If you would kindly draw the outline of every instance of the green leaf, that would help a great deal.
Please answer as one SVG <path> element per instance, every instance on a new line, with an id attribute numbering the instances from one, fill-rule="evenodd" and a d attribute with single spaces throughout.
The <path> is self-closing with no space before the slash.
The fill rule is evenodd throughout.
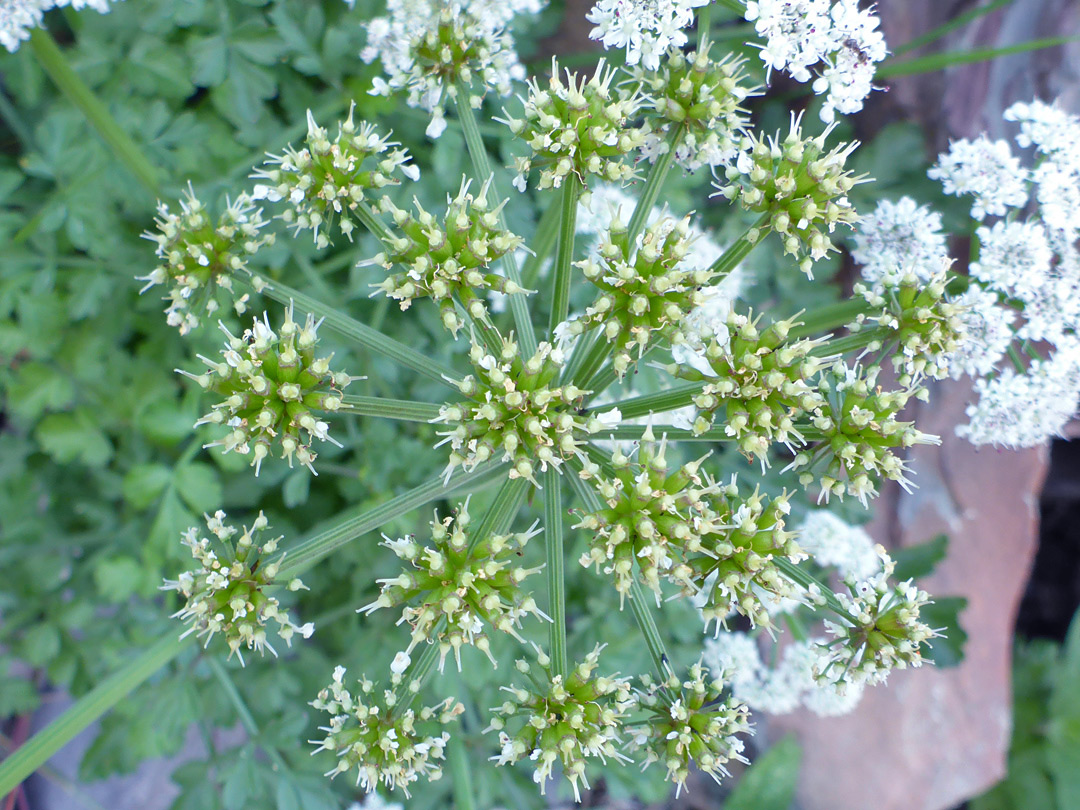
<path id="1" fill-rule="evenodd" d="M 214 512 L 223 505 L 222 485 L 216 469 L 207 463 L 192 462 L 179 467 L 175 472 L 174 479 L 177 491 L 183 500 L 195 513 Z"/>
<path id="2" fill-rule="evenodd" d="M 933 629 L 941 631 L 943 637 L 933 638 L 927 658 L 940 667 L 947 668 L 955 666 L 962 662 L 964 655 L 964 649 L 968 636 L 960 624 L 959 615 L 967 606 L 967 599 L 963 597 L 941 597 L 935 599 L 933 603 L 925 606 L 921 609 L 921 620 Z"/>
<path id="3" fill-rule="evenodd" d="M 226 810 L 244 810 L 249 804 L 249 800 L 260 791 L 260 774 L 249 747 L 240 750 L 239 755 L 233 758 L 233 765 L 224 781 L 222 797 Z"/>
<path id="4" fill-rule="evenodd" d="M 904 547 L 891 552 L 896 565 L 894 573 L 895 579 L 901 582 L 910 579 L 919 579 L 929 575 L 945 557 L 948 546 L 948 537 L 944 534 L 939 534 L 933 538 L 920 544 Z"/>
<path id="5" fill-rule="evenodd" d="M 180 534 L 188 528 L 199 524 L 198 518 L 186 509 L 174 486 L 166 491 L 150 531 L 149 544 L 158 549 L 164 549 L 169 556 L 180 556 Z"/>
<path id="6" fill-rule="evenodd" d="M 308 470 L 302 468 L 291 473 L 286 479 L 282 489 L 282 498 L 285 506 L 291 509 L 305 504 L 308 500 L 312 475 Z"/>
<path id="7" fill-rule="evenodd" d="M 163 464 L 140 464 L 131 468 L 124 478 L 122 486 L 123 496 L 127 502 L 137 509 L 144 509 L 150 506 L 164 491 L 172 479 L 172 471 Z"/>
<path id="8" fill-rule="evenodd" d="M 787 810 L 794 797 L 801 761 L 801 748 L 794 736 L 789 734 L 756 760 L 744 774 L 723 806 L 723 810 Z"/>
<path id="9" fill-rule="evenodd" d="M 20 655 L 30 666 L 39 667 L 47 663 L 59 653 L 61 641 L 59 632 L 54 625 L 47 623 L 40 623 L 27 630 L 23 636 L 20 646 Z"/>
<path id="10" fill-rule="evenodd" d="M 202 87 L 215 87 L 224 82 L 227 75 L 228 59 L 228 48 L 225 37 L 218 35 L 200 39 L 190 40 L 188 47 L 194 66 L 192 79 L 195 84 Z"/>
<path id="11" fill-rule="evenodd" d="M 158 398 L 146 405 L 136 416 L 136 426 L 147 438 L 167 446 L 173 446 L 192 434 L 196 417 L 194 412 L 175 400 L 172 396 L 167 395 Z"/>
<path id="12" fill-rule="evenodd" d="M 72 413 L 51 414 L 42 419 L 35 432 L 35 436 L 45 451 L 60 463 L 70 463 L 77 460 L 88 466 L 104 466 L 112 456 L 113 448 L 107 437 L 97 426 L 92 412 L 85 408 L 80 408 Z"/>
<path id="13" fill-rule="evenodd" d="M 123 602 L 140 589 L 145 580 L 143 569 L 137 560 L 126 555 L 100 561 L 94 568 L 94 580 L 100 594 L 108 601 L 116 603 Z"/>
<path id="14" fill-rule="evenodd" d="M 59 410 L 65 408 L 70 402 L 74 394 L 74 390 L 70 377 L 50 366 L 40 362 L 28 362 L 19 366 L 10 383 L 5 400 L 5 408 L 16 417 L 28 421 L 35 421 L 47 410 Z"/>

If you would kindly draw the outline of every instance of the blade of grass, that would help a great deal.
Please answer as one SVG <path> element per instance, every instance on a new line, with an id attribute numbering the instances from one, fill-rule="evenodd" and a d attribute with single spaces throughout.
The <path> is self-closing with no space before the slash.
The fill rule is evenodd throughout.
<path id="1" fill-rule="evenodd" d="M 877 78 L 882 79 L 933 72 L 954 66 L 993 60 L 1001 57 L 1054 47 L 1080 40 L 1080 36 L 1058 36 L 1060 37 L 1043 38 L 1008 46 L 935 54 L 898 61 L 889 61 L 882 63 L 877 72 Z"/>
<path id="2" fill-rule="evenodd" d="M 1015 0 L 993 0 L 989 3 L 969 10 L 917 37 L 901 45 L 894 50 L 894 56 L 898 56 L 916 49 L 933 42 L 985 15 L 1011 4 Z"/>
<path id="3" fill-rule="evenodd" d="M 578 202 L 581 191 L 581 184 L 576 175 L 571 172 L 564 179 L 560 194 L 560 221 L 558 241 L 552 283 L 552 301 L 549 322 L 549 335 L 553 335 L 556 327 L 567 319 L 568 314 Z"/>
<path id="4" fill-rule="evenodd" d="M 346 395 L 342 397 L 343 412 L 358 415 L 379 417 L 404 421 L 429 422 L 438 417 L 441 406 L 422 402 L 374 397 Z"/>

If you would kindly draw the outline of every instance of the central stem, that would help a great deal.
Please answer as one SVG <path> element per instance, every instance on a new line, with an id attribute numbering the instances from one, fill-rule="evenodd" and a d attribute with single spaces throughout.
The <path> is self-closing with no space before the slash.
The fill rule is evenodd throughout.
<path id="1" fill-rule="evenodd" d="M 666 151 L 658 157 L 652 166 L 628 226 L 628 240 L 631 245 L 646 224 L 649 214 L 655 205 L 674 159 L 675 153 L 685 133 L 685 126 L 681 124 L 673 127 L 668 139 Z"/>
<path id="2" fill-rule="evenodd" d="M 549 611 L 552 621 L 550 629 L 550 653 L 552 661 L 553 674 L 566 676 L 568 669 L 566 633 L 565 598 L 564 543 L 561 486 L 561 475 L 550 465 L 545 474 L 544 497 L 546 565 L 549 599 Z"/>
<path id="3" fill-rule="evenodd" d="M 557 249 L 553 277 L 553 292 L 552 305 L 549 322 L 549 332 L 553 335 L 555 327 L 568 318 L 570 287 L 577 214 L 577 204 L 582 188 L 581 182 L 572 171 L 564 179 L 560 195 L 560 224 Z"/>

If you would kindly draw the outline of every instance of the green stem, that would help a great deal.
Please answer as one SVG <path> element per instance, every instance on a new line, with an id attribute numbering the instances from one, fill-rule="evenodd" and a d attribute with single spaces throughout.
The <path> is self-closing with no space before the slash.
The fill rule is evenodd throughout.
<path id="1" fill-rule="evenodd" d="M 441 365 L 425 355 L 340 312 L 335 308 L 325 304 L 282 283 L 259 277 L 265 286 L 260 290 L 263 294 L 284 305 L 294 303 L 299 309 L 324 319 L 326 325 L 363 347 L 397 362 L 429 378 L 456 389 L 456 385 L 449 380 L 459 377 L 451 368 Z M 249 280 L 237 276 L 236 280 L 254 290 Z"/>
<path id="2" fill-rule="evenodd" d="M 782 557 L 774 557 L 774 562 L 783 574 L 793 582 L 808 590 L 814 587 L 820 590 L 821 595 L 825 598 L 826 606 L 839 616 L 850 620 L 851 615 L 843 606 L 832 590 L 797 565 Z"/>
<path id="3" fill-rule="evenodd" d="M 136 687 L 174 658 L 187 646 L 195 641 L 193 634 L 182 641 L 170 630 L 167 635 L 154 643 L 147 650 L 100 683 L 0 763 L 0 797 L 8 794 L 69 741 L 109 710 Z"/>
<path id="4" fill-rule="evenodd" d="M 602 369 L 584 383 L 582 387 L 591 392 L 589 396 L 590 399 L 598 395 L 608 388 L 619 377 L 612 363 L 607 363 Z M 639 368 L 644 362 L 657 348 L 656 344 L 650 345 L 636 363 Z"/>
<path id="5" fill-rule="evenodd" d="M 36 773 L 54 784 L 89 810 L 106 810 L 106 808 L 98 802 L 71 779 L 61 772 L 47 765 L 42 765 L 37 769 Z M 9 754 L 15 749 L 14 741 L 0 732 L 0 753 Z"/>
<path id="6" fill-rule="evenodd" d="M 523 479 L 505 479 L 502 484 L 496 496 L 481 521 L 472 528 L 469 549 L 474 549 L 478 543 L 492 535 L 506 534 L 520 510 L 530 489 L 529 483 Z"/>
<path id="7" fill-rule="evenodd" d="M 48 32 L 42 28 L 35 28 L 30 32 L 29 44 L 40 65 L 66 97 L 81 110 L 85 117 L 115 154 L 152 195 L 160 196 L 160 186 L 158 172 L 127 133 L 121 128 L 109 111 L 71 67 L 62 51 Z"/>
<path id="8" fill-rule="evenodd" d="M 562 370 L 560 380 L 565 383 L 578 380 L 581 376 L 580 372 L 587 355 L 594 350 L 600 334 L 598 330 L 590 328 L 577 338 L 573 345 L 569 358 Z"/>
<path id="9" fill-rule="evenodd" d="M 895 57 L 926 45 L 968 24 L 978 18 L 1014 2 L 1014 0 L 992 0 L 992 2 L 972 9 L 899 46 L 893 52 Z"/>
<path id="10" fill-rule="evenodd" d="M 552 621 L 550 628 L 550 653 L 552 661 L 553 674 L 565 676 L 568 672 L 565 591 L 564 521 L 561 492 L 562 476 L 550 465 L 544 476 L 544 498 L 546 567 L 549 601 L 548 611 Z"/>
<path id="11" fill-rule="evenodd" d="M 714 263 L 709 270 L 716 275 L 713 284 L 727 276 L 736 266 L 746 258 L 756 245 L 761 242 L 767 231 L 772 214 L 766 212 L 737 239 Z M 751 236 L 755 237 L 752 241 Z"/>
<path id="12" fill-rule="evenodd" d="M 439 643 L 426 644 L 419 658 L 410 668 L 399 685 L 394 691 L 397 701 L 391 713 L 391 718 L 400 719 L 412 704 L 434 670 L 436 662 L 440 654 Z M 409 690 L 409 684 L 414 681 L 419 682 L 419 688 L 414 691 Z M 440 619 L 433 632 L 437 632 L 442 626 L 444 620 Z"/>
<path id="13" fill-rule="evenodd" d="M 697 47 L 701 51 L 710 40 L 709 36 L 711 25 L 711 2 L 707 2 L 698 9 L 696 23 Z"/>
<path id="14" fill-rule="evenodd" d="M 358 217 L 362 223 L 368 230 L 373 235 L 389 250 L 393 249 L 391 242 L 393 235 L 388 227 L 376 214 L 365 201 L 361 200 L 357 204 L 356 212 Z"/>
<path id="15" fill-rule="evenodd" d="M 737 13 L 741 17 L 745 14 L 746 10 L 745 3 L 738 0 L 715 0 L 716 4 L 727 8 Z"/>
<path id="16" fill-rule="evenodd" d="M 476 800 L 469 758 L 466 748 L 466 742 L 462 733 L 452 735 L 447 745 L 447 757 L 452 778 L 452 788 L 455 810 L 477 810 Z"/>
<path id="17" fill-rule="evenodd" d="M 667 141 L 667 149 L 652 165 L 632 216 L 628 225 L 628 243 L 633 246 L 638 235 L 643 229 L 656 203 L 673 162 L 676 150 L 685 134 L 686 128 L 681 124 L 672 128 Z"/>
<path id="18" fill-rule="evenodd" d="M 656 626 L 650 606 L 646 600 L 647 596 L 636 577 L 632 583 L 629 602 L 637 625 L 642 634 L 651 655 L 659 677 L 663 680 L 666 676 L 665 665 L 667 661 L 666 648 Z"/>
<path id="19" fill-rule="evenodd" d="M 558 205 L 551 204 L 542 213 L 532 240 L 530 244 L 533 252 L 526 260 L 521 271 L 523 280 L 523 286 L 528 289 L 535 289 L 539 279 L 540 271 L 544 262 L 554 249 L 558 239 L 561 210 Z"/>
<path id="20" fill-rule="evenodd" d="M 494 186 L 494 176 L 476 117 L 469 100 L 469 88 L 462 82 L 458 82 L 455 103 L 467 146 L 477 179 L 482 183 L 490 179 Z M 509 302 L 524 357 L 530 357 L 536 352 L 537 342 L 527 304 L 523 295 L 510 295 Z M 522 287 L 521 278 L 514 252 L 510 251 L 503 256 L 502 261 L 509 279 Z M 501 229 L 507 230 L 503 212 L 501 208 L 498 213 L 498 224 Z"/>
<path id="21" fill-rule="evenodd" d="M 671 427 L 663 425 L 652 425 L 652 431 L 657 437 L 666 435 L 669 441 L 692 442 L 735 442 L 735 438 L 727 435 L 722 427 L 714 427 L 699 435 L 694 435 L 692 430 Z M 618 440 L 635 441 L 641 439 L 648 428 L 646 425 L 621 425 L 610 430 L 597 434 L 594 440 L 603 440 L 611 438 Z M 821 432 L 811 425 L 795 424 L 795 428 L 808 442 L 821 439 Z"/>
<path id="22" fill-rule="evenodd" d="M 825 306 L 801 318 L 801 323 L 790 330 L 789 335 L 789 340 L 794 340 L 833 330 L 844 326 L 854 321 L 859 314 L 868 313 L 870 309 L 869 305 L 862 298 L 853 298 Z"/>
<path id="23" fill-rule="evenodd" d="M 455 470 L 448 483 L 444 484 L 441 474 L 394 498 L 357 516 L 340 520 L 329 528 L 289 549 L 280 567 L 279 578 L 284 580 L 298 575 L 340 547 L 359 538 L 399 516 L 439 498 L 447 497 L 466 486 L 477 489 L 492 479 L 506 475 L 506 464 L 502 462 L 489 463 L 472 473 L 464 473 L 460 468 Z"/>
<path id="24" fill-rule="evenodd" d="M 549 334 L 553 335 L 555 327 L 565 321 L 568 315 L 578 202 L 581 191 L 581 184 L 576 175 L 571 172 L 564 179 L 560 194 L 560 222 L 558 243 L 553 274 L 553 284 L 552 303 L 549 321 Z"/>
<path id="25" fill-rule="evenodd" d="M 218 658 L 213 655 L 207 655 L 205 659 L 233 706 L 251 741 L 262 749 L 267 755 L 276 769 L 280 773 L 288 773 L 290 768 L 276 748 L 263 742 L 264 737 L 231 677 Z"/>
<path id="26" fill-rule="evenodd" d="M 591 411 L 606 410 L 617 407 L 625 420 L 678 409 L 693 404 L 693 397 L 700 393 L 706 384 L 704 381 L 677 386 L 665 391 L 636 397 L 614 403 L 610 403 L 590 409 Z"/>
<path id="27" fill-rule="evenodd" d="M 423 422 L 430 422 L 438 417 L 441 406 L 422 402 L 374 397 L 344 395 L 342 404 L 345 412 L 357 415 L 379 417 L 404 421 Z"/>
<path id="28" fill-rule="evenodd" d="M 966 51 L 935 54 L 898 61 L 886 61 L 877 69 L 877 78 L 881 79 L 934 72 L 954 66 L 994 60 L 1001 57 L 1059 46 L 1077 41 L 1080 37 L 1074 36 L 1059 36 L 1034 40 L 1014 45 L 992 48 L 983 48 Z"/>

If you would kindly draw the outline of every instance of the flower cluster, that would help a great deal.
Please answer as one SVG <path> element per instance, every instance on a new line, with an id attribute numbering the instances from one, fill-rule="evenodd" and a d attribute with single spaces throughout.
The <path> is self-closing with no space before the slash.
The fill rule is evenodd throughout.
<path id="1" fill-rule="evenodd" d="M 912 273 L 888 273 L 879 279 L 877 289 L 859 284 L 855 286 L 854 295 L 861 295 L 874 311 L 870 314 L 861 314 L 848 328 L 853 334 L 868 328 L 874 329 L 881 342 L 896 341 L 899 349 L 891 358 L 900 385 L 907 387 L 923 378 L 942 379 L 948 376 L 953 356 L 963 341 L 964 320 L 962 307 L 957 303 L 945 300 L 946 271 L 951 262 L 945 259 L 940 270 L 926 282 Z"/>
<path id="2" fill-rule="evenodd" d="M 836 568 L 842 578 L 866 579 L 880 571 L 881 561 L 875 549 L 874 542 L 864 529 L 847 523 L 831 512 L 823 509 L 814 509 L 807 514 L 799 527 L 797 535 L 802 550 L 811 556 L 817 565 Z"/>
<path id="3" fill-rule="evenodd" d="M 330 245 L 330 231 L 336 219 L 340 231 L 351 241 L 355 225 L 353 218 L 372 192 L 400 182 L 398 173 L 414 181 L 419 178 L 419 171 L 404 148 L 377 133 L 373 125 L 362 121 L 358 128 L 353 119 L 353 103 L 346 120 L 340 123 L 337 137 L 331 141 L 325 128 L 318 126 L 310 110 L 306 113 L 308 129 L 304 147 L 298 151 L 289 145 L 281 155 L 271 155 L 262 168 L 257 168 L 252 176 L 264 182 L 255 185 L 252 197 L 272 202 L 287 201 L 289 207 L 279 216 L 295 230 L 311 230 L 318 248 Z"/>
<path id="4" fill-rule="evenodd" d="M 161 261 L 148 275 L 135 278 L 146 283 L 140 293 L 158 285 L 168 285 L 167 322 L 185 335 L 200 325 L 203 313 L 211 316 L 221 308 L 216 296 L 219 289 L 233 293 L 232 273 L 247 272 L 248 259 L 262 247 L 275 241 L 273 234 L 260 234 L 267 222 L 249 196 L 241 193 L 234 201 L 228 201 L 216 224 L 189 184 L 178 212 L 171 211 L 167 204 L 159 202 L 155 222 L 158 233 L 147 232 L 142 235 L 157 245 L 156 254 Z M 248 295 L 234 299 L 233 306 L 238 315 L 246 311 Z"/>
<path id="5" fill-rule="evenodd" d="M 919 619 L 920 609 L 930 602 L 928 595 L 909 580 L 898 584 L 888 581 L 895 565 L 882 548 L 877 547 L 883 563 L 880 573 L 863 580 L 848 579 L 850 595 L 838 592 L 837 597 L 846 612 L 837 622 L 825 621 L 826 628 L 832 638 L 825 644 L 817 677 L 825 681 L 875 684 L 884 682 L 891 670 L 922 666 L 922 646 L 937 634 Z"/>
<path id="6" fill-rule="evenodd" d="M 488 729 L 499 732 L 500 754 L 491 758 L 499 765 L 513 764 L 526 758 L 535 763 L 534 779 L 543 794 L 556 762 L 560 762 L 565 776 L 571 783 L 576 800 L 580 802 L 580 786 L 590 787 L 585 772 L 587 759 L 594 758 L 629 761 L 620 750 L 622 743 L 620 732 L 625 716 L 634 704 L 628 679 L 595 675 L 602 646 L 598 646 L 565 677 L 553 672 L 550 657 L 537 648 L 535 665 L 522 658 L 515 663 L 518 671 L 528 677 L 529 687 L 501 687 L 510 696 L 501 705 L 492 709 L 493 715 Z"/>
<path id="7" fill-rule="evenodd" d="M 633 66 L 640 64 L 650 70 L 657 70 L 665 52 L 679 48 L 687 42 L 687 35 L 682 31 L 693 22 L 693 9 L 707 4 L 709 0 L 598 0 L 585 18 L 596 26 L 589 34 L 590 38 L 601 42 L 604 48 L 626 48 L 626 64 Z"/>
<path id="8" fill-rule="evenodd" d="M 469 182 L 464 181 L 457 195 L 448 199 L 442 225 L 415 200 L 416 215 L 399 208 L 386 196 L 379 205 L 382 211 L 390 214 L 401 235 L 391 237 L 386 251 L 377 255 L 373 261 L 388 270 L 395 265 L 403 265 L 407 270 L 388 277 L 374 287 L 399 302 L 402 310 L 408 309 L 416 298 L 429 297 L 439 305 L 444 326 L 455 334 L 465 324 L 455 309 L 454 298 L 455 294 L 472 318 L 487 322 L 488 313 L 484 298 L 486 291 L 492 290 L 506 294 L 519 294 L 527 291 L 505 277 L 487 271 L 488 265 L 521 246 L 523 239 L 500 226 L 498 214 L 502 205 L 492 207 L 488 202 L 490 180 L 482 185 L 476 197 L 469 193 Z"/>
<path id="9" fill-rule="evenodd" d="M 629 593 L 635 576 L 635 563 L 641 580 L 659 597 L 661 578 L 672 580 L 689 590 L 694 589 L 689 568 L 681 562 L 686 553 L 701 551 L 706 534 L 713 529 L 707 497 L 715 491 L 714 485 L 703 480 L 698 471 L 704 458 L 670 470 L 666 456 L 666 438 L 657 445 L 650 428 L 639 444 L 636 462 L 616 448 L 612 459 L 613 477 L 596 474 L 595 486 L 607 507 L 585 514 L 574 528 L 581 528 L 594 533 L 589 551 L 582 554 L 580 562 L 584 567 L 593 566 L 612 576 L 621 600 Z"/>
<path id="10" fill-rule="evenodd" d="M 719 631 L 733 611 L 748 618 L 754 626 L 771 627 L 774 606 L 798 595 L 798 591 L 780 571 L 776 560 L 785 559 L 795 564 L 806 556 L 795 540 L 795 533 L 786 530 L 786 517 L 790 510 L 788 493 L 784 492 L 770 499 L 756 488 L 748 497 L 740 493 L 736 477 L 732 476 L 728 484 L 720 487 L 716 497 L 710 499 L 709 533 L 699 552 L 688 559 L 694 593 L 706 626 L 715 621 Z"/>
<path id="11" fill-rule="evenodd" d="M 109 0 L 4 0 L 0 5 L 0 44 L 12 53 L 16 52 L 23 41 L 29 39 L 30 29 L 42 26 L 44 13 L 53 8 L 70 7 L 75 10 L 89 7 L 103 14 L 110 10 Z"/>
<path id="12" fill-rule="evenodd" d="M 862 279 L 875 285 L 887 274 L 893 274 L 898 270 L 905 274 L 912 274 L 925 282 L 940 271 L 943 259 L 947 258 L 947 248 L 940 214 L 918 204 L 912 198 L 904 196 L 895 203 L 883 199 L 873 212 L 860 218 L 853 237 L 852 257 L 861 267 Z"/>
<path id="13" fill-rule="evenodd" d="M 495 535 L 484 538 L 469 538 L 470 518 L 467 501 L 454 515 L 431 522 L 431 545 L 423 545 L 410 537 L 394 540 L 387 538 L 383 544 L 415 569 L 381 581 L 382 589 L 377 600 L 357 611 L 369 614 L 381 608 L 390 608 L 405 604 L 401 618 L 413 629 L 406 656 L 420 643 L 437 643 L 440 648 L 440 672 L 448 654 L 453 651 L 459 672 L 461 668 L 460 650 L 465 644 L 484 652 L 496 666 L 484 628 L 490 626 L 523 642 L 517 632 L 521 618 L 532 614 L 551 621 L 521 587 L 525 579 L 542 569 L 520 566 L 519 557 L 528 540 L 540 533 L 535 524 L 529 531 L 508 535 Z"/>
<path id="14" fill-rule="evenodd" d="M 506 28 L 516 14 L 537 14 L 545 4 L 542 0 L 512 0 L 508 2 L 493 0 L 452 0 L 444 3 L 431 0 L 388 0 L 387 16 L 374 19 L 366 24 L 368 42 L 360 55 L 367 64 L 379 59 L 388 78 L 377 77 L 373 83 L 372 94 L 389 95 L 400 90 L 406 90 L 409 105 L 421 108 L 433 114 L 426 135 L 437 139 L 445 129 L 445 97 L 456 97 L 459 83 L 470 89 L 477 84 L 485 90 L 492 89 L 502 96 L 510 94 L 512 81 L 524 79 L 525 73 L 514 49 L 513 39 Z"/>
<path id="15" fill-rule="evenodd" d="M 719 783 L 722 776 L 730 775 L 725 765 L 731 761 L 749 762 L 743 755 L 745 745 L 738 735 L 750 733 L 748 706 L 726 692 L 726 685 L 721 677 L 712 679 L 708 668 L 700 661 L 689 668 L 686 680 L 682 680 L 672 671 L 664 682 L 659 682 L 646 675 L 642 679 L 642 687 L 637 693 L 637 704 L 649 714 L 649 723 L 634 735 L 635 745 L 647 748 L 646 766 L 657 761 L 666 768 L 668 780 L 677 785 L 676 798 L 685 786 L 692 763 Z"/>
<path id="16" fill-rule="evenodd" d="M 811 278 L 813 263 L 835 250 L 830 237 L 838 224 L 852 225 L 856 219 L 854 210 L 846 195 L 863 178 L 856 178 L 846 168 L 846 162 L 858 143 L 841 144 L 826 152 L 826 142 L 833 125 L 815 138 L 803 138 L 800 120 L 793 115 L 789 133 L 781 142 L 778 137 L 746 136 L 735 164 L 726 170 L 727 183 L 717 184 L 717 194 L 732 200 L 738 199 L 745 209 L 765 215 L 762 220 L 783 238 L 785 253 L 800 258 L 800 268 Z"/>
<path id="17" fill-rule="evenodd" d="M 577 263 L 585 278 L 600 291 L 580 321 L 583 326 L 599 325 L 602 331 L 601 337 L 614 346 L 613 367 L 622 378 L 637 358 L 652 346 L 657 337 L 676 342 L 681 324 L 694 309 L 705 303 L 705 295 L 700 288 L 716 277 L 712 269 L 694 269 L 683 261 L 692 248 L 688 218 L 682 220 L 662 219 L 650 226 L 631 243 L 625 223 L 616 218 L 599 240 L 596 258 L 587 258 Z"/>
<path id="18" fill-rule="evenodd" d="M 811 423 L 823 436 L 819 442 L 798 453 L 787 469 L 802 469 L 799 482 L 808 487 L 816 481 L 820 489 L 819 500 L 851 494 L 865 504 L 868 498 L 877 494 L 877 482 L 884 477 L 908 488 L 905 461 L 896 453 L 917 444 L 938 444 L 940 438 L 918 431 L 911 422 L 900 421 L 896 418 L 911 398 L 928 396 L 925 388 L 917 387 L 886 391 L 877 384 L 880 367 L 848 366 L 839 361 L 818 381 L 825 402 L 815 413 Z"/>
<path id="19" fill-rule="evenodd" d="M 522 191 L 526 189 L 526 178 L 532 168 L 540 168 L 539 189 L 559 188 L 570 174 L 583 184 L 592 176 L 612 182 L 622 182 L 633 176 L 633 167 L 621 159 L 644 144 L 644 132 L 630 123 L 642 102 L 637 93 L 625 92 L 612 87 L 615 72 L 600 61 L 591 77 L 587 81 L 566 69 L 566 82 L 561 79 L 559 65 L 553 58 L 551 76 L 545 91 L 535 79 L 530 80 L 529 93 L 524 102 L 523 118 L 508 116 L 505 122 L 513 134 L 529 145 L 533 155 L 515 158 L 515 187 Z"/>
<path id="20" fill-rule="evenodd" d="M 762 61 L 770 72 L 775 69 L 784 71 L 800 82 L 811 81 L 813 68 L 817 74 L 812 85 L 814 93 L 827 95 L 820 114 L 823 121 L 832 122 L 837 112 L 847 115 L 861 111 L 866 98 L 874 88 L 872 83 L 876 67 L 887 55 L 886 42 L 878 29 L 879 19 L 868 10 L 860 8 L 857 0 L 757 0 L 748 0 L 744 19 L 752 21 L 758 34 L 767 41 L 761 51 Z"/>
<path id="21" fill-rule="evenodd" d="M 314 624 L 295 625 L 275 597 L 266 595 L 267 590 L 276 585 L 283 555 L 271 563 L 268 558 L 276 552 L 281 538 L 262 539 L 269 523 L 263 513 L 234 540 L 239 530 L 224 523 L 225 513 L 219 509 L 213 516 L 204 515 L 208 531 L 217 541 L 201 536 L 194 526 L 183 533 L 182 539 L 199 567 L 181 574 L 176 581 L 166 580 L 162 590 L 175 590 L 186 600 L 184 607 L 173 615 L 191 625 L 182 637 L 194 632 L 208 644 L 216 633 L 222 633 L 231 654 L 236 653 L 243 665 L 242 647 L 262 653 L 266 648 L 276 656 L 276 652 L 267 639 L 266 627 L 271 618 L 277 623 L 279 636 L 289 645 L 294 634 L 310 637 L 314 629 Z M 297 577 L 287 583 L 288 590 L 297 591 L 306 588 Z"/>
<path id="22" fill-rule="evenodd" d="M 385 689 L 380 698 L 376 684 L 365 678 L 358 680 L 359 689 L 354 695 L 344 684 L 345 667 L 339 666 L 333 672 L 332 682 L 309 705 L 330 715 L 329 725 L 319 728 L 327 733 L 323 739 L 310 741 L 320 750 L 332 751 L 338 758 L 337 766 L 326 775 L 332 776 L 357 768 L 357 785 L 373 793 L 381 782 L 391 789 L 400 788 L 409 797 L 409 786 L 421 777 L 433 782 L 442 777 L 442 765 L 450 733 L 436 730 L 450 724 L 464 711 L 463 705 L 450 698 L 420 709 L 406 708 L 400 711 L 399 698 L 392 689 Z M 412 690 L 407 688 L 408 698 L 412 698 Z"/>
<path id="23" fill-rule="evenodd" d="M 973 141 L 965 139 L 951 142 L 949 152 L 940 155 L 938 162 L 928 173 L 930 178 L 941 181 L 945 193 L 957 196 L 970 195 L 974 198 L 972 214 L 978 221 L 990 216 L 1003 216 L 1011 209 L 1023 207 L 1028 200 L 1027 173 L 1017 157 L 1013 155 L 1007 141 L 1001 140 L 992 141 L 984 135 Z"/>
<path id="24" fill-rule="evenodd" d="M 272 330 L 266 313 L 237 339 L 222 325 L 227 338 L 223 352 L 224 362 L 216 362 L 200 356 L 210 370 L 200 376 L 177 370 L 224 399 L 197 422 L 196 426 L 206 424 L 227 426 L 230 430 L 223 438 L 205 446 L 216 446 L 245 455 L 251 453 L 256 475 L 274 445 L 291 466 L 294 458 L 315 473 L 312 463 L 317 455 L 310 449 L 313 438 L 342 446 L 328 435 L 329 425 L 318 417 L 324 412 L 335 412 L 343 407 L 341 390 L 358 378 L 330 370 L 331 356 L 316 358 L 317 325 L 310 313 L 302 328 L 294 319 L 291 305 L 277 333 Z"/>
<path id="25" fill-rule="evenodd" d="M 757 640 L 747 633 L 733 631 L 705 640 L 704 659 L 711 667 L 722 670 L 728 678 L 732 695 L 753 710 L 775 715 L 789 714 L 802 706 L 819 716 L 830 717 L 848 714 L 859 704 L 864 691 L 864 682 L 835 683 L 818 679 L 815 672 L 823 663 L 822 646 L 826 639 L 817 637 L 786 644 L 779 656 L 779 663 L 771 667 L 764 663 Z"/>
<path id="26" fill-rule="evenodd" d="M 598 431 L 603 425 L 595 418 L 586 420 L 577 415 L 576 405 L 587 392 L 571 384 L 557 385 L 564 360 L 561 351 L 542 342 L 533 356 L 526 360 L 520 355 L 517 342 L 504 338 L 497 357 L 478 344 L 473 344 L 469 354 L 476 373 L 457 382 L 458 389 L 471 401 L 443 406 L 436 421 L 449 426 L 441 443 L 450 442 L 451 452 L 446 471 L 447 478 L 458 465 L 469 471 L 490 458 L 499 457 L 512 463 L 510 478 L 523 478 L 538 486 L 535 476 L 537 465 L 542 472 L 550 465 L 558 469 L 565 460 L 578 455 L 583 436 Z"/>
<path id="27" fill-rule="evenodd" d="M 808 381 L 818 373 L 823 361 L 811 353 L 820 342 L 805 338 L 789 340 L 788 335 L 797 324 L 794 320 L 777 321 L 758 331 L 760 319 L 731 312 L 728 317 L 723 334 L 711 339 L 700 353 L 680 354 L 677 359 L 691 362 L 689 366 L 672 366 L 670 371 L 680 378 L 706 381 L 693 402 L 700 411 L 692 426 L 695 434 L 700 435 L 711 427 L 721 406 L 726 407 L 725 434 L 737 440 L 740 451 L 765 463 L 770 446 L 776 441 L 789 446 L 806 443 L 795 421 L 798 417 L 811 413 L 822 404 L 822 398 Z"/>
<path id="28" fill-rule="evenodd" d="M 702 166 L 718 166 L 728 163 L 736 154 L 748 121 L 747 113 L 740 105 L 753 92 L 741 84 L 745 77 L 743 59 L 728 57 L 715 61 L 709 58 L 710 42 L 697 51 L 686 54 L 680 49 L 671 49 L 659 69 L 650 72 L 639 71 L 637 75 L 648 94 L 659 121 L 649 123 L 650 131 L 646 134 L 643 152 L 655 161 L 669 147 L 668 140 L 671 127 L 681 128 L 680 139 L 675 149 L 674 160 L 689 171 L 695 171 Z"/>

